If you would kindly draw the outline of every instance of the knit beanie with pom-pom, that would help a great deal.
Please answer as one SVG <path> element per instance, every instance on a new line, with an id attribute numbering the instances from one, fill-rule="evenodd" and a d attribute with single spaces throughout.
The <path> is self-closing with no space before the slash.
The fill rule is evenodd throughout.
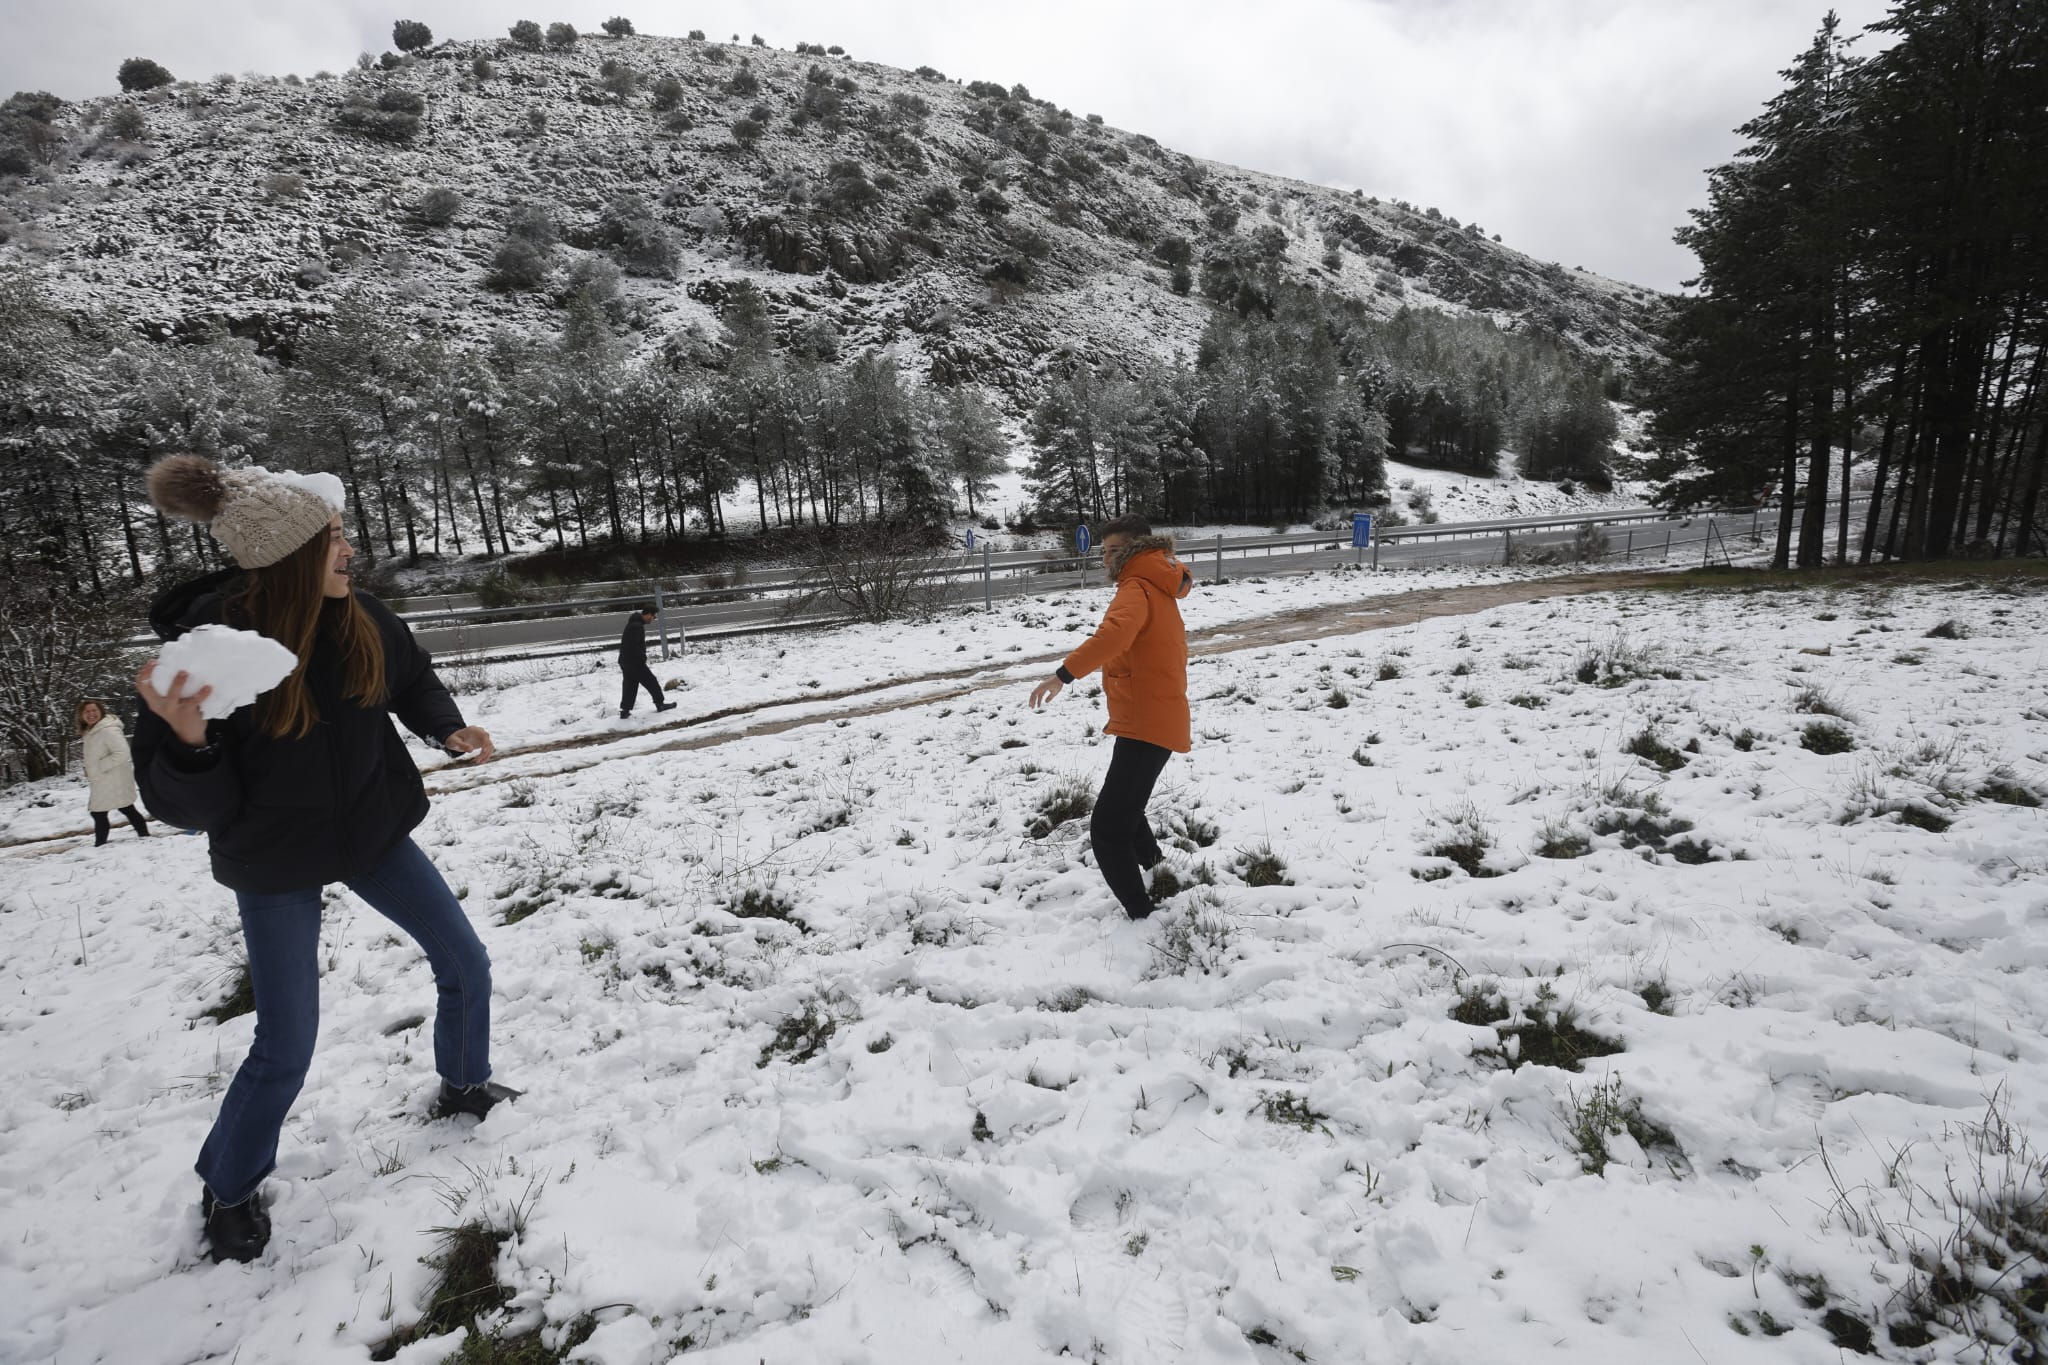
<path id="1" fill-rule="evenodd" d="M 274 564 L 327 530 L 331 517 L 342 509 L 344 495 L 340 480 L 331 474 L 274 473 L 258 467 L 227 469 L 203 457 L 177 454 L 158 461 L 148 472 L 147 485 L 151 503 L 167 514 L 207 525 L 211 534 L 245 570 Z"/>

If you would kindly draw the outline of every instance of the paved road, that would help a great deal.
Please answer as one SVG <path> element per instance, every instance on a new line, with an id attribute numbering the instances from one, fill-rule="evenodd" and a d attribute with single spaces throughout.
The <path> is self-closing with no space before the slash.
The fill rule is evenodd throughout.
<path id="1" fill-rule="evenodd" d="M 1608 563 L 1720 563 L 1726 554 L 1740 555 L 1754 548 L 1751 537 L 1769 538 L 1777 528 L 1777 508 L 1759 512 L 1685 518 L 1606 527 Z M 416 625 L 420 640 L 437 654 L 494 655 L 596 647 L 617 640 L 630 607 L 624 605 L 553 618 Z M 1504 531 L 1518 550 L 1572 545 L 1578 529 L 1519 530 L 1535 518 L 1509 521 L 1401 528 L 1398 537 L 1383 541 L 1377 558 L 1381 569 L 1437 565 L 1487 565 L 1504 561 Z M 727 600 L 669 608 L 664 623 L 696 635 L 796 627 L 836 617 L 835 603 L 821 597 L 798 607 L 787 592 L 767 591 L 798 576 L 795 570 L 755 574 L 746 593 Z M 1068 559 L 1057 572 L 1043 572 L 1049 562 L 1043 552 L 1013 552 L 991 558 L 992 574 L 986 588 L 979 572 L 947 580 L 941 594 L 946 601 L 968 603 L 1063 591 L 1100 581 L 1092 555 L 1085 576 L 1077 560 Z M 1228 578 L 1296 573 L 1359 562 L 1359 552 L 1348 548 L 1274 545 L 1246 552 L 1239 548 L 1223 557 L 1220 570 Z M 1214 579 L 1218 566 L 1213 549 L 1198 542 L 1181 546 L 1182 555 L 1204 579 Z M 956 565 L 970 567 L 964 555 Z"/>

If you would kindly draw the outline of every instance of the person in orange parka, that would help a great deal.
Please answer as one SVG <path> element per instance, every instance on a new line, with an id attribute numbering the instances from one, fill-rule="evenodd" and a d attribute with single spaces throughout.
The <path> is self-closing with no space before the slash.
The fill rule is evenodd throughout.
<path id="1" fill-rule="evenodd" d="M 1030 706 L 1038 709 L 1079 678 L 1101 667 L 1110 716 L 1104 733 L 1116 737 L 1111 763 L 1092 813 L 1091 840 L 1104 880 L 1132 919 L 1145 919 L 1152 911 L 1144 872 L 1164 858 L 1147 818 L 1146 805 L 1170 754 L 1191 748 L 1191 726 L 1186 684 L 1187 648 L 1178 602 L 1193 590 L 1193 574 L 1173 555 L 1173 538 L 1153 534 L 1148 522 L 1132 514 L 1110 521 L 1100 532 L 1105 575 L 1117 589 L 1097 631 L 1031 692 Z"/>

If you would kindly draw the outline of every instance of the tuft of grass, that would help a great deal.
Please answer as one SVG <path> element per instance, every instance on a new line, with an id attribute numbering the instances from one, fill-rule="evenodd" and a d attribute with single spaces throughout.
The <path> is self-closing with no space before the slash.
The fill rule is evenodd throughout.
<path id="1" fill-rule="evenodd" d="M 971 1135 L 976 1142 L 988 1142 L 993 1140 L 994 1135 L 983 1111 L 976 1109 L 971 1129 Z"/>
<path id="2" fill-rule="evenodd" d="M 1234 932 L 1217 893 L 1205 890 L 1190 896 L 1185 904 L 1154 917 L 1162 932 L 1150 943 L 1155 958 L 1145 974 L 1151 979 L 1220 973 L 1229 961 Z"/>
<path id="3" fill-rule="evenodd" d="M 1969 637 L 1970 632 L 1968 627 L 1951 618 L 1937 624 L 1925 632 L 1923 638 L 1935 639 L 1958 640 Z"/>
<path id="4" fill-rule="evenodd" d="M 1546 822 L 1538 831 L 1538 840 L 1534 847 L 1535 855 L 1548 859 L 1566 860 L 1584 857 L 1591 851 L 1591 840 L 1561 820 L 1553 819 Z"/>
<path id="5" fill-rule="evenodd" d="M 1191 853 L 1198 849 L 1213 846 L 1220 837 L 1220 828 L 1215 822 L 1190 811 L 1169 811 L 1164 821 L 1164 834 L 1168 840 L 1183 851 Z"/>
<path id="6" fill-rule="evenodd" d="M 246 958 L 233 963 L 228 992 L 219 1002 L 201 1012 L 202 1016 L 223 1024 L 230 1020 L 253 1012 L 255 1008 L 252 983 Z"/>
<path id="7" fill-rule="evenodd" d="M 597 1324 L 594 1314 L 584 1313 L 558 1329 L 555 1345 L 544 1343 L 545 1328 L 517 1335 L 505 1335 L 500 1326 L 486 1327 L 482 1320 L 497 1313 L 514 1298 L 514 1290 L 497 1279 L 497 1262 L 500 1249 L 512 1234 L 473 1220 L 455 1227 L 436 1229 L 441 1244 L 425 1263 L 437 1272 L 427 1310 L 417 1322 L 378 1344 L 370 1353 L 373 1361 L 389 1361 L 411 1343 L 467 1328 L 463 1345 L 448 1359 L 452 1365 L 561 1365 L 594 1334 Z"/>
<path id="8" fill-rule="evenodd" d="M 1074 775 L 1060 779 L 1040 799 L 1033 815 L 1026 823 L 1026 834 L 1033 839 L 1044 839 L 1061 826 L 1091 814 L 1095 799 L 1091 785 L 1085 777 Z"/>
<path id="9" fill-rule="evenodd" d="M 1846 720 L 1851 718 L 1849 712 L 1826 690 L 1815 685 L 1807 685 L 1796 693 L 1793 700 L 1793 710 L 1803 713 L 1830 716 Z"/>
<path id="10" fill-rule="evenodd" d="M 1279 1125 L 1296 1127 L 1308 1132 L 1319 1131 L 1328 1132 L 1325 1122 L 1329 1115 L 1314 1110 L 1304 1098 L 1288 1092 L 1267 1092 L 1259 1102 L 1259 1109 L 1268 1122 Z"/>
<path id="11" fill-rule="evenodd" d="M 1267 842 L 1248 848 L 1240 848 L 1231 865 L 1247 886 L 1257 887 L 1293 885 L 1292 880 L 1286 874 L 1286 864 Z"/>
<path id="12" fill-rule="evenodd" d="M 1749 752 L 1753 750 L 1757 741 L 1761 737 L 1752 729 L 1746 727 L 1733 737 L 1733 745 L 1738 751 Z"/>
<path id="13" fill-rule="evenodd" d="M 1637 647 L 1630 644 L 1623 633 L 1617 632 L 1605 642 L 1581 651 L 1571 674 L 1578 682 L 1616 689 L 1634 680 L 1656 676 L 1675 676 L 1674 671 L 1658 667 L 1656 646 Z"/>
<path id="14" fill-rule="evenodd" d="M 1611 1135 L 1628 1134 L 1645 1152 L 1658 1147 L 1676 1149 L 1677 1143 L 1671 1131 L 1649 1120 L 1643 1113 L 1640 1098 L 1626 1096 L 1619 1077 L 1609 1077 L 1595 1084 L 1583 1097 L 1575 1091 L 1569 1093 L 1566 1121 L 1572 1147 L 1579 1153 L 1583 1170 L 1588 1174 L 1601 1175 L 1610 1161 L 1606 1142 Z"/>
<path id="15" fill-rule="evenodd" d="M 1493 834 L 1475 809 L 1468 805 L 1451 817 L 1448 835 L 1424 851 L 1430 856 L 1444 858 L 1463 870 L 1469 877 L 1483 878 L 1501 875 L 1498 871 L 1485 866 L 1484 859 L 1494 846 Z"/>
<path id="16" fill-rule="evenodd" d="M 1500 992 L 1497 984 L 1489 982 L 1474 982 L 1459 986 L 1457 1003 L 1452 1006 L 1448 1016 L 1455 1021 L 1474 1027 L 1487 1027 L 1507 1020 L 1512 1017 L 1512 1010 Z"/>
<path id="17" fill-rule="evenodd" d="M 2041 799 L 2035 791 L 2018 783 L 2009 771 L 2001 769 L 1993 772 L 1990 777 L 1978 790 L 1979 798 L 1989 801 L 2020 807 L 2037 808 L 2042 805 Z"/>
<path id="18" fill-rule="evenodd" d="M 1700 865 L 1713 861 L 1713 846 L 1704 839 L 1688 836 L 1668 843 L 1664 850 L 1677 862 L 1687 865 Z M 1742 860 L 1742 855 L 1736 854 L 1736 860 Z"/>
<path id="19" fill-rule="evenodd" d="M 1038 1001 L 1038 1007 L 1049 1012 L 1074 1013 L 1099 999 L 1096 994 L 1083 985 L 1062 990 L 1047 999 Z"/>
<path id="20" fill-rule="evenodd" d="M 1514 1071 L 1525 1065 L 1540 1065 L 1573 1072 L 1581 1071 L 1584 1060 L 1623 1052 L 1624 1043 L 1581 1028 L 1572 1006 L 1558 1004 L 1549 982 L 1540 984 L 1533 1005 L 1513 1022 L 1495 1025 L 1502 1044 L 1490 1052 Z"/>
<path id="21" fill-rule="evenodd" d="M 1152 870 L 1147 892 L 1149 900 L 1156 906 L 1187 889 L 1190 883 L 1184 882 L 1170 864 L 1162 863 Z"/>
<path id="22" fill-rule="evenodd" d="M 2030 1135 L 2012 1121 L 2010 1095 L 2001 1087 L 1990 1096 L 1982 1121 L 1957 1125 L 1960 1151 L 1944 1157 L 1938 1184 L 1922 1185 L 1905 1153 L 1887 1174 L 1890 1185 L 1907 1191 L 1913 1213 L 1932 1222 L 1873 1227 L 1879 1245 L 1906 1263 L 1908 1275 L 1895 1303 L 1902 1310 L 1887 1327 L 1892 1344 L 1909 1348 L 1932 1343 L 1937 1328 L 1956 1334 L 1966 1343 L 1968 1359 L 2038 1360 L 2043 1308 L 2048 1305 L 2048 1156 L 2034 1147 Z M 1837 1180 L 1838 1210 L 1846 1212 L 1858 1232 L 1870 1225 L 1851 1192 Z"/>
<path id="23" fill-rule="evenodd" d="M 1377 681 L 1388 681 L 1397 679 L 1402 676 L 1402 670 L 1399 664 L 1391 660 L 1383 660 L 1377 670 L 1376 677 Z"/>
<path id="24" fill-rule="evenodd" d="M 885 1053 L 890 1050 L 894 1042 L 892 1035 L 886 1032 L 866 1043 L 866 1050 L 871 1054 L 878 1054 Z"/>
<path id="25" fill-rule="evenodd" d="M 1343 709 L 1349 707 L 1349 699 L 1345 692 L 1340 688 L 1333 687 L 1326 700 L 1326 705 L 1331 709 Z"/>
<path id="26" fill-rule="evenodd" d="M 1540 695 L 1524 693 L 1511 696 L 1507 699 L 1508 704 L 1526 709 L 1540 709 L 1547 704 L 1546 699 Z"/>
<path id="27" fill-rule="evenodd" d="M 1933 833 L 1944 833 L 1953 825 L 1953 820 L 1927 805 L 1915 802 L 1906 804 L 1897 811 L 1901 823 Z"/>
<path id="28" fill-rule="evenodd" d="M 757 1068 L 765 1068 L 779 1056 L 784 1057 L 793 1065 L 802 1065 L 822 1053 L 838 1029 L 841 1022 L 822 998 L 814 997 L 780 1020 L 770 1041 L 763 1047 L 757 1062 Z"/>
<path id="29" fill-rule="evenodd" d="M 1662 771 L 1669 773 L 1687 766 L 1688 761 L 1684 754 L 1664 744 L 1655 733 L 1654 729 L 1647 727 L 1623 746 L 1623 752 L 1642 758 L 1658 767 Z"/>
<path id="30" fill-rule="evenodd" d="M 1808 723 L 1801 732 L 1800 744 L 1802 748 L 1819 755 L 1832 755 L 1851 751 L 1856 747 L 1852 733 L 1844 726 L 1828 719 Z"/>
<path id="31" fill-rule="evenodd" d="M 805 927 L 796 915 L 794 905 L 770 887 L 752 886 L 728 902 L 724 908 L 735 917 L 743 919 L 770 919 L 794 925 L 800 928 Z"/>
<path id="32" fill-rule="evenodd" d="M 1650 1012 L 1668 1017 L 1672 1015 L 1672 994 L 1667 983 L 1660 978 L 1643 983 L 1637 992 Z"/>
<path id="33" fill-rule="evenodd" d="M 1616 786 L 1606 793 L 1610 806 L 1593 819 L 1592 828 L 1594 835 L 1617 837 L 1625 849 L 1643 848 L 1662 853 L 1672 838 L 1693 829 L 1692 822 L 1672 814 L 1655 791 L 1635 793 Z"/>

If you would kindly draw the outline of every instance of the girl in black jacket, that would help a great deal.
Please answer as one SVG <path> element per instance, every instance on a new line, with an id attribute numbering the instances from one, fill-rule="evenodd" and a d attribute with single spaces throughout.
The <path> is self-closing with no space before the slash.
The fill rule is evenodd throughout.
<path id="1" fill-rule="evenodd" d="M 167 593 L 152 608 L 151 621 L 164 640 L 215 622 L 257 631 L 292 649 L 299 665 L 280 685 L 222 720 L 200 714 L 211 688 L 190 686 L 185 673 L 161 679 L 153 661 L 136 679 L 144 709 L 133 742 L 139 781 L 152 810 L 180 827 L 206 830 L 214 877 L 236 894 L 258 1020 L 250 1052 L 231 1083 L 195 1167 L 204 1182 L 202 1213 L 213 1259 L 250 1260 L 265 1246 L 271 1229 L 257 1189 L 274 1167 L 279 1132 L 310 1064 L 318 1024 L 318 952 L 322 888 L 340 881 L 418 941 L 430 960 L 438 993 L 434 1054 L 442 1082 L 434 1112 L 482 1114 L 517 1092 L 489 1081 L 489 963 L 484 948 L 443 879 L 408 837 L 429 808 L 419 772 L 388 717 L 454 752 L 492 757 L 489 734 L 467 724 L 404 623 L 373 597 L 354 590 L 348 573 L 354 552 L 341 532 L 339 481 L 252 470 L 227 471 L 194 456 L 159 461 L 148 477 L 152 501 L 167 512 L 207 524 L 239 566 Z"/>

